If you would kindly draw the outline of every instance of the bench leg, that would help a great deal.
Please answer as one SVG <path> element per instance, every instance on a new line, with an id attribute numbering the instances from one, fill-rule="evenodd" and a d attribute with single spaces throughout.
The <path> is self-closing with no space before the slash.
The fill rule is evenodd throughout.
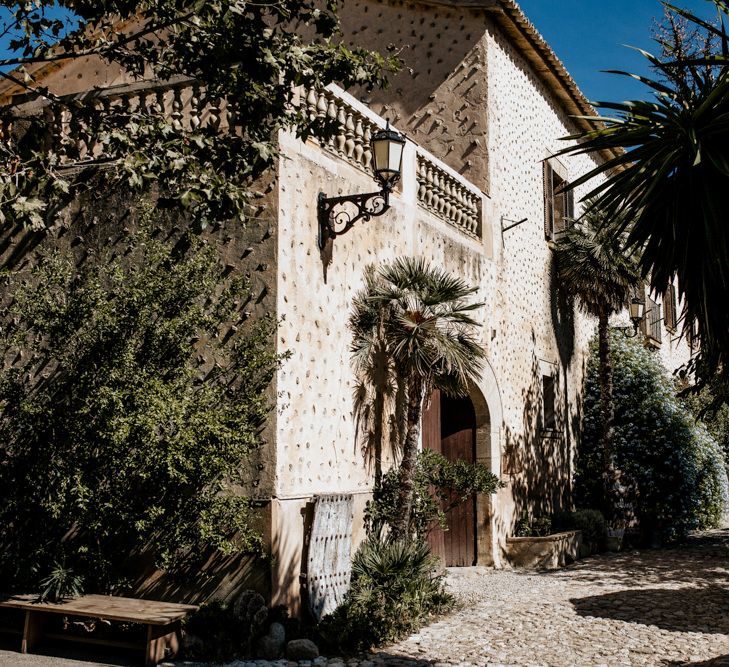
<path id="1" fill-rule="evenodd" d="M 173 658 L 177 653 L 179 649 L 181 636 L 180 625 L 179 621 L 165 626 L 149 625 L 148 628 L 145 664 L 148 666 L 153 666 L 163 660 Z"/>
<path id="2" fill-rule="evenodd" d="M 30 653 L 42 637 L 44 626 L 47 619 L 45 614 L 36 611 L 26 610 L 24 629 L 21 646 L 21 653 Z"/>

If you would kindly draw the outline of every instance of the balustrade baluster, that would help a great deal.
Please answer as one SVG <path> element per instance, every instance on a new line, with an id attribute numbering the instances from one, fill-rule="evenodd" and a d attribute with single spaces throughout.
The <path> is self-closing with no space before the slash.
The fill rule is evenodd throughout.
<path id="1" fill-rule="evenodd" d="M 353 155 L 354 160 L 357 165 L 363 165 L 362 157 L 364 153 L 364 148 L 363 144 L 364 140 L 364 130 L 361 117 L 357 115 L 354 131 L 354 141 L 355 143 Z"/>
<path id="2" fill-rule="evenodd" d="M 371 147 L 372 125 L 368 122 L 367 122 L 364 129 L 363 142 L 364 150 L 362 160 L 363 167 L 367 170 L 369 170 L 372 162 L 372 151 Z"/>
<path id="3" fill-rule="evenodd" d="M 172 100 L 172 106 L 171 117 L 172 127 L 179 132 L 183 130 L 183 112 L 182 114 L 183 105 L 181 93 L 181 89 L 177 87 L 173 89 Z"/>
<path id="4" fill-rule="evenodd" d="M 214 98 L 208 100 L 209 108 L 208 125 L 215 133 L 219 132 L 221 124 L 221 114 L 222 116 L 221 102 L 220 98 Z"/>
<path id="5" fill-rule="evenodd" d="M 346 134 L 345 129 L 347 117 L 343 104 L 339 103 L 338 104 L 337 123 L 339 128 L 339 132 L 336 139 L 336 148 L 338 153 L 341 157 L 346 158 Z"/>
<path id="6" fill-rule="evenodd" d="M 428 164 L 427 167 L 426 177 L 427 191 L 425 203 L 427 208 L 432 209 L 436 208 L 434 206 L 436 200 L 435 187 L 435 182 L 433 170 L 432 165 Z"/>
<path id="7" fill-rule="evenodd" d="M 327 118 L 332 125 L 336 125 L 338 111 L 336 101 L 333 95 L 329 94 L 328 98 L 327 113 Z M 337 138 L 337 134 L 333 133 L 326 142 L 331 151 L 338 151 L 336 143 Z"/>
<path id="8" fill-rule="evenodd" d="M 196 132 L 200 127 L 202 122 L 201 117 L 201 89 L 199 84 L 193 84 L 190 99 L 190 109 L 189 113 L 190 119 L 190 128 L 192 132 Z"/>
<path id="9" fill-rule="evenodd" d="M 306 99 L 306 105 L 309 118 L 313 121 L 315 118 L 317 113 L 317 109 L 318 97 L 315 89 L 311 87 L 308 91 Z"/>
<path id="10" fill-rule="evenodd" d="M 327 113 L 328 106 L 325 91 L 321 90 L 318 96 L 316 107 L 316 116 L 319 120 L 324 119 Z"/>
<path id="11" fill-rule="evenodd" d="M 354 152 L 355 145 L 354 136 L 355 127 L 354 122 L 353 112 L 350 110 L 347 111 L 345 126 L 345 135 L 346 139 L 345 144 L 345 153 L 347 158 L 352 159 Z"/>

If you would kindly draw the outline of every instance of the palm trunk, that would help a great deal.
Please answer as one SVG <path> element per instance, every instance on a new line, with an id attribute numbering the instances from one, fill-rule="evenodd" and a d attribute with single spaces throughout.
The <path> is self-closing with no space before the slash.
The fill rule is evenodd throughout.
<path id="1" fill-rule="evenodd" d="M 605 312 L 599 315 L 598 331 L 599 341 L 600 389 L 602 444 L 603 448 L 602 455 L 603 507 L 606 517 L 610 518 L 613 514 L 615 499 L 614 436 L 613 370 L 610 353 L 609 314 Z"/>
<path id="2" fill-rule="evenodd" d="M 395 539 L 404 539 L 408 537 L 414 497 L 416 464 L 417 464 L 418 444 L 421 424 L 423 397 L 423 385 L 421 377 L 416 377 L 411 380 L 408 389 L 407 422 L 407 430 L 403 446 L 403 454 L 400 466 L 400 486 L 398 498 L 398 517 L 396 522 L 392 527 L 392 534 Z"/>

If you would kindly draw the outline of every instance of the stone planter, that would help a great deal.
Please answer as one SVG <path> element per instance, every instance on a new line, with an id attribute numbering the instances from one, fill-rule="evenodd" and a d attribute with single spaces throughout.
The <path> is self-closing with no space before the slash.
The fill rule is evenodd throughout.
<path id="1" fill-rule="evenodd" d="M 533 569 L 556 569 L 564 566 L 579 559 L 582 543 L 582 532 L 578 530 L 559 533 L 543 537 L 507 537 L 506 542 L 506 555 L 513 567 Z"/>
<path id="2" fill-rule="evenodd" d="M 619 552 L 621 549 L 624 536 L 624 529 L 608 529 L 607 533 L 606 544 L 608 550 L 612 552 Z"/>

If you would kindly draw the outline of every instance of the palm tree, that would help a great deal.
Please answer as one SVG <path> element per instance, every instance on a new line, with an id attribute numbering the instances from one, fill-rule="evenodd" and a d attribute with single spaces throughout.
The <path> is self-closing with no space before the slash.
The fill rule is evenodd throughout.
<path id="1" fill-rule="evenodd" d="M 483 304 L 469 302 L 469 298 L 476 290 L 460 279 L 418 258 L 401 258 L 377 268 L 369 266 L 365 275 L 365 287 L 355 296 L 350 323 L 353 336 L 352 353 L 357 377 L 368 377 L 383 372 L 382 355 L 387 357 L 385 374 L 389 376 L 386 386 L 398 386 L 404 390 L 406 399 L 405 422 L 400 469 L 401 486 L 398 497 L 398 522 L 391 527 L 393 538 L 407 538 L 414 493 L 415 471 L 421 420 L 424 402 L 436 388 L 453 396 L 466 395 L 469 382 L 476 380 L 480 375 L 484 353 L 475 336 L 476 322 L 470 314 Z"/>
<path id="2" fill-rule="evenodd" d="M 667 9 L 704 35 L 691 50 L 659 38 L 662 57 L 643 52 L 655 73 L 655 79 L 615 71 L 638 79 L 646 85 L 651 99 L 618 103 L 597 103 L 610 114 L 596 119 L 594 130 L 568 138 L 578 142 L 561 152 L 576 154 L 612 151 L 614 156 L 572 183 L 572 188 L 601 177 L 589 196 L 599 196 L 598 204 L 609 220 L 623 209 L 631 210 L 631 226 L 624 220 L 628 246 L 639 249 L 641 273 L 649 279 L 653 292 L 662 293 L 673 279 L 678 278 L 678 290 L 684 301 L 684 330 L 695 330 L 699 336 L 704 363 L 699 365 L 707 378 L 719 369 L 729 371 L 729 233 L 729 41 L 722 21 L 729 13 L 727 0 L 714 0 L 721 21 L 715 26 L 688 12 L 666 5 Z"/>
<path id="3" fill-rule="evenodd" d="M 574 295 L 584 311 L 598 319 L 598 327 L 603 456 L 603 498 L 605 510 L 610 510 L 615 481 L 613 445 L 614 437 L 613 376 L 610 347 L 609 317 L 626 306 L 630 295 L 640 279 L 636 258 L 624 252 L 621 234 L 614 229 L 625 226 L 625 221 L 621 218 L 610 220 L 604 211 L 591 200 L 587 200 L 585 213 L 578 222 L 566 231 L 555 247 L 556 261 L 561 283 L 568 292 Z"/>

